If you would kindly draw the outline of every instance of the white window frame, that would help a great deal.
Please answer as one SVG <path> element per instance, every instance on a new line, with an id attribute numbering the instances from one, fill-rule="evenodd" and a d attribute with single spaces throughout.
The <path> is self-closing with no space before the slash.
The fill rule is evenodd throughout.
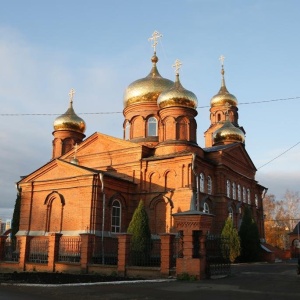
<path id="1" fill-rule="evenodd" d="M 111 232 L 113 233 L 117 233 L 121 232 L 121 225 L 122 207 L 121 203 L 118 199 L 114 199 L 112 203 L 111 216 Z M 118 206 L 115 205 L 115 203 L 118 203 Z M 117 213 L 114 215 L 115 212 L 119 212 Z"/>
<path id="2" fill-rule="evenodd" d="M 200 192 L 202 192 L 203 194 L 204 190 L 204 174 L 202 173 L 200 173 Z"/>
<path id="3" fill-rule="evenodd" d="M 208 176 L 207 179 L 207 192 L 208 194 L 212 194 L 212 180 L 210 176 Z"/>
<path id="4" fill-rule="evenodd" d="M 241 201 L 241 187 L 238 183 L 237 189 L 238 193 L 238 201 Z"/>
<path id="5" fill-rule="evenodd" d="M 159 135 L 157 133 L 157 119 L 154 117 L 150 117 L 147 121 L 147 136 L 155 136 Z"/>
<path id="6" fill-rule="evenodd" d="M 233 200 L 236 200 L 236 184 L 234 181 L 232 184 L 232 196 Z"/>
<path id="7" fill-rule="evenodd" d="M 125 126 L 125 138 L 124 136 L 125 140 L 130 140 L 130 127 L 131 129 L 130 122 L 128 121 L 126 121 Z"/>
<path id="8" fill-rule="evenodd" d="M 231 196 L 231 184 L 230 180 L 227 179 L 226 184 L 226 194 L 229 199 Z"/>
<path id="9" fill-rule="evenodd" d="M 210 209 L 208 203 L 206 202 L 204 202 L 203 207 L 203 212 L 209 214 L 210 213 Z"/>

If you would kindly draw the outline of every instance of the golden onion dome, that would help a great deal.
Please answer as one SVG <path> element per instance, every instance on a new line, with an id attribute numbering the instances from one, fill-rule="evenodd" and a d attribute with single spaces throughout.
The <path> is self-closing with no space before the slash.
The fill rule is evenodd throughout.
<path id="1" fill-rule="evenodd" d="M 70 102 L 68 110 L 62 115 L 56 118 L 53 124 L 54 129 L 55 131 L 62 130 L 70 130 L 82 133 L 84 133 L 86 128 L 86 125 L 83 119 L 76 115 L 76 114 L 73 108 L 73 99 L 74 91 L 73 88 L 69 94 L 70 96 Z"/>
<path id="2" fill-rule="evenodd" d="M 245 137 L 244 133 L 240 128 L 236 127 L 228 120 L 226 120 L 223 126 L 215 131 L 213 134 L 214 145 L 215 144 L 225 143 L 223 144 L 230 143 L 239 142 L 244 143 L 245 141 Z"/>
<path id="3" fill-rule="evenodd" d="M 235 96 L 229 93 L 227 89 L 225 84 L 225 80 L 224 76 L 225 72 L 223 66 L 222 67 L 221 74 L 222 76 L 221 87 L 218 93 L 214 96 L 212 98 L 210 102 L 211 107 L 222 106 L 223 106 L 227 103 L 232 106 L 237 106 L 238 104 L 238 102 Z"/>
<path id="4" fill-rule="evenodd" d="M 197 108 L 197 105 L 198 101 L 196 95 L 192 92 L 188 90 L 185 89 L 181 84 L 179 78 L 179 73 L 177 73 L 175 82 L 172 88 L 164 92 L 162 92 L 158 98 L 157 103 L 160 108 L 170 107 L 174 106 L 189 107 L 195 109 Z"/>
<path id="5" fill-rule="evenodd" d="M 124 109 L 130 105 L 135 104 L 145 103 L 149 102 L 156 103 L 159 95 L 164 91 L 171 88 L 173 86 L 174 82 L 168 79 L 162 77 L 159 73 L 156 65 L 158 61 L 158 57 L 157 57 L 155 52 L 151 59 L 153 65 L 151 70 L 149 74 L 145 77 L 137 80 L 130 84 L 125 91 L 124 96 Z"/>

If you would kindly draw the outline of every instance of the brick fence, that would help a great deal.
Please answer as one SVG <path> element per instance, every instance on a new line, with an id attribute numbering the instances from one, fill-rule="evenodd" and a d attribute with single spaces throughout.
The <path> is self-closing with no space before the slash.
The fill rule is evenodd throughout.
<path id="1" fill-rule="evenodd" d="M 116 274 L 120 276 L 152 278 L 184 275 L 189 275 L 201 280 L 205 275 L 206 256 L 205 247 L 206 235 L 211 223 L 212 216 L 197 212 L 193 214 L 189 212 L 188 214 L 174 214 L 175 224 L 180 235 L 168 233 L 161 234 L 157 240 L 151 243 L 151 251 L 156 250 L 154 254 L 145 255 L 149 258 L 148 263 L 133 263 L 137 261 L 130 250 L 131 234 L 118 234 L 114 250 L 107 248 L 108 242 L 107 238 L 96 237 L 94 234 L 88 233 L 81 234 L 77 237 L 66 237 L 59 233 L 50 233 L 45 236 L 17 236 L 17 242 L 11 253 L 6 240 L 8 236 L 0 236 L 0 272 L 26 271 L 80 273 Z"/>

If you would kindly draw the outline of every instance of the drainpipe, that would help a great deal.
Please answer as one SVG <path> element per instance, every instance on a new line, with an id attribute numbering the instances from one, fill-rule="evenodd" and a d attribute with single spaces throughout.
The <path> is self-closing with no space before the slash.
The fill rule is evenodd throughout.
<path id="1" fill-rule="evenodd" d="M 198 211 L 200 210 L 199 203 L 199 184 L 198 175 L 195 170 L 195 163 L 196 155 L 194 152 L 192 155 L 192 170 L 194 174 L 196 183 L 196 210 Z"/>
<path id="2" fill-rule="evenodd" d="M 102 233 L 101 237 L 102 253 L 102 264 L 104 264 L 104 231 L 105 215 L 105 201 L 104 184 L 104 174 L 102 173 L 100 173 L 99 176 L 101 183 L 101 190 L 103 197 L 103 208 L 102 225 Z"/>

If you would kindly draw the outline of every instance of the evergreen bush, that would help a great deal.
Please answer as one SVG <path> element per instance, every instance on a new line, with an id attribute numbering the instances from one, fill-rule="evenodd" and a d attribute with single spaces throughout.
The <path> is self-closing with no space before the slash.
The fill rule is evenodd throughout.
<path id="1" fill-rule="evenodd" d="M 240 244 L 240 240 L 238 232 L 236 228 L 234 228 L 232 219 L 229 216 L 226 221 L 223 229 L 221 235 L 227 242 L 226 245 L 228 249 L 228 259 L 229 259 L 232 264 L 235 260 L 240 254 L 241 247 Z"/>
<path id="2" fill-rule="evenodd" d="M 149 260 L 151 249 L 151 233 L 149 225 L 149 219 L 142 200 L 140 200 L 139 204 L 134 213 L 131 221 L 127 230 L 127 234 L 128 233 L 132 234 L 130 252 L 131 250 L 131 260 L 133 265 L 145 265 Z"/>
<path id="3" fill-rule="evenodd" d="M 250 262 L 259 261 L 260 257 L 260 240 L 259 233 L 257 225 L 252 217 L 250 209 L 247 206 L 244 211 L 244 213 L 241 226 L 239 232 L 240 239 L 241 243 L 241 261 L 248 262 Z"/>

